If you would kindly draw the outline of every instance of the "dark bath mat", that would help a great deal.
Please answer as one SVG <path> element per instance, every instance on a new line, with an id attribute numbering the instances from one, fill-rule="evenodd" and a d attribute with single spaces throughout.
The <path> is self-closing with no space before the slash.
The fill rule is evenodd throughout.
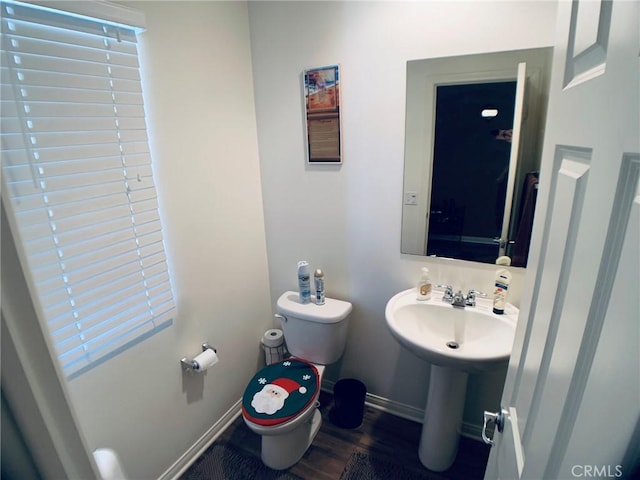
<path id="1" fill-rule="evenodd" d="M 430 476 L 428 472 L 421 472 L 409 469 L 401 465 L 388 460 L 379 458 L 360 452 L 354 452 L 349 459 L 347 464 L 339 480 L 427 480 L 441 477 Z"/>
<path id="2" fill-rule="evenodd" d="M 302 480 L 301 478 L 285 471 L 273 470 L 266 466 L 257 458 L 244 455 L 239 451 L 225 444 L 214 444 L 193 464 L 181 478 L 181 480 L 246 480 L 250 479 L 271 480 Z"/>

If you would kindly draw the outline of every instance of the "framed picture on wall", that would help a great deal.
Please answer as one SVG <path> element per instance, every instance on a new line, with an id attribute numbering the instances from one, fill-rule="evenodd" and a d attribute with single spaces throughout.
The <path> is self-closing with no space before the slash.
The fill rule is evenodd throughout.
<path id="1" fill-rule="evenodd" d="M 312 164 L 342 164 L 342 152 L 340 110 L 340 78 L 338 65 L 333 65 L 308 69 L 303 72 L 304 96 L 306 115 L 305 122 L 307 163 Z"/>

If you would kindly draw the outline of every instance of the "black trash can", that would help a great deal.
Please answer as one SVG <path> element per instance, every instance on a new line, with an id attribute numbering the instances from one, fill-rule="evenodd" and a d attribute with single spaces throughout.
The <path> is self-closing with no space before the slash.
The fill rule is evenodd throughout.
<path id="1" fill-rule="evenodd" d="M 339 380 L 334 386 L 334 406 L 330 414 L 330 418 L 332 422 L 339 427 L 349 429 L 358 428 L 363 422 L 366 391 L 366 387 L 360 380 L 348 378 Z"/>

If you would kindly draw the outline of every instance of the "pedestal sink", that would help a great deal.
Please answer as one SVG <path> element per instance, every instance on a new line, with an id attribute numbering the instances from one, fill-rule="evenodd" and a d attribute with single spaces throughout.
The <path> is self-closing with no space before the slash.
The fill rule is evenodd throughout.
<path id="1" fill-rule="evenodd" d="M 403 346 L 432 365 L 427 402 L 419 449 L 419 457 L 424 466 L 433 471 L 446 471 L 454 462 L 457 452 L 466 392 L 468 373 L 479 373 L 505 364 L 509 359 L 514 338 L 518 309 L 508 303 L 502 316 L 492 313 L 492 299 L 476 298 L 476 306 L 456 307 L 442 300 L 442 292 L 433 292 L 431 300 L 416 301 L 416 288 L 399 292 L 388 301 L 385 312 L 386 321 L 394 338 Z"/>

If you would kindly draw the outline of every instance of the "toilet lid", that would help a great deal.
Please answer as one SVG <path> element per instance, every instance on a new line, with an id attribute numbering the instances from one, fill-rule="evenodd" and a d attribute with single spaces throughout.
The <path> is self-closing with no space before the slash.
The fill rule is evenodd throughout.
<path id="1" fill-rule="evenodd" d="M 242 401 L 242 409 L 244 417 L 255 424 L 266 426 L 273 426 L 281 424 L 290 420 L 306 409 L 315 398 L 319 388 L 319 377 L 316 367 L 312 364 L 298 358 L 290 358 L 265 367 L 256 373 L 249 383 L 244 393 Z"/>

